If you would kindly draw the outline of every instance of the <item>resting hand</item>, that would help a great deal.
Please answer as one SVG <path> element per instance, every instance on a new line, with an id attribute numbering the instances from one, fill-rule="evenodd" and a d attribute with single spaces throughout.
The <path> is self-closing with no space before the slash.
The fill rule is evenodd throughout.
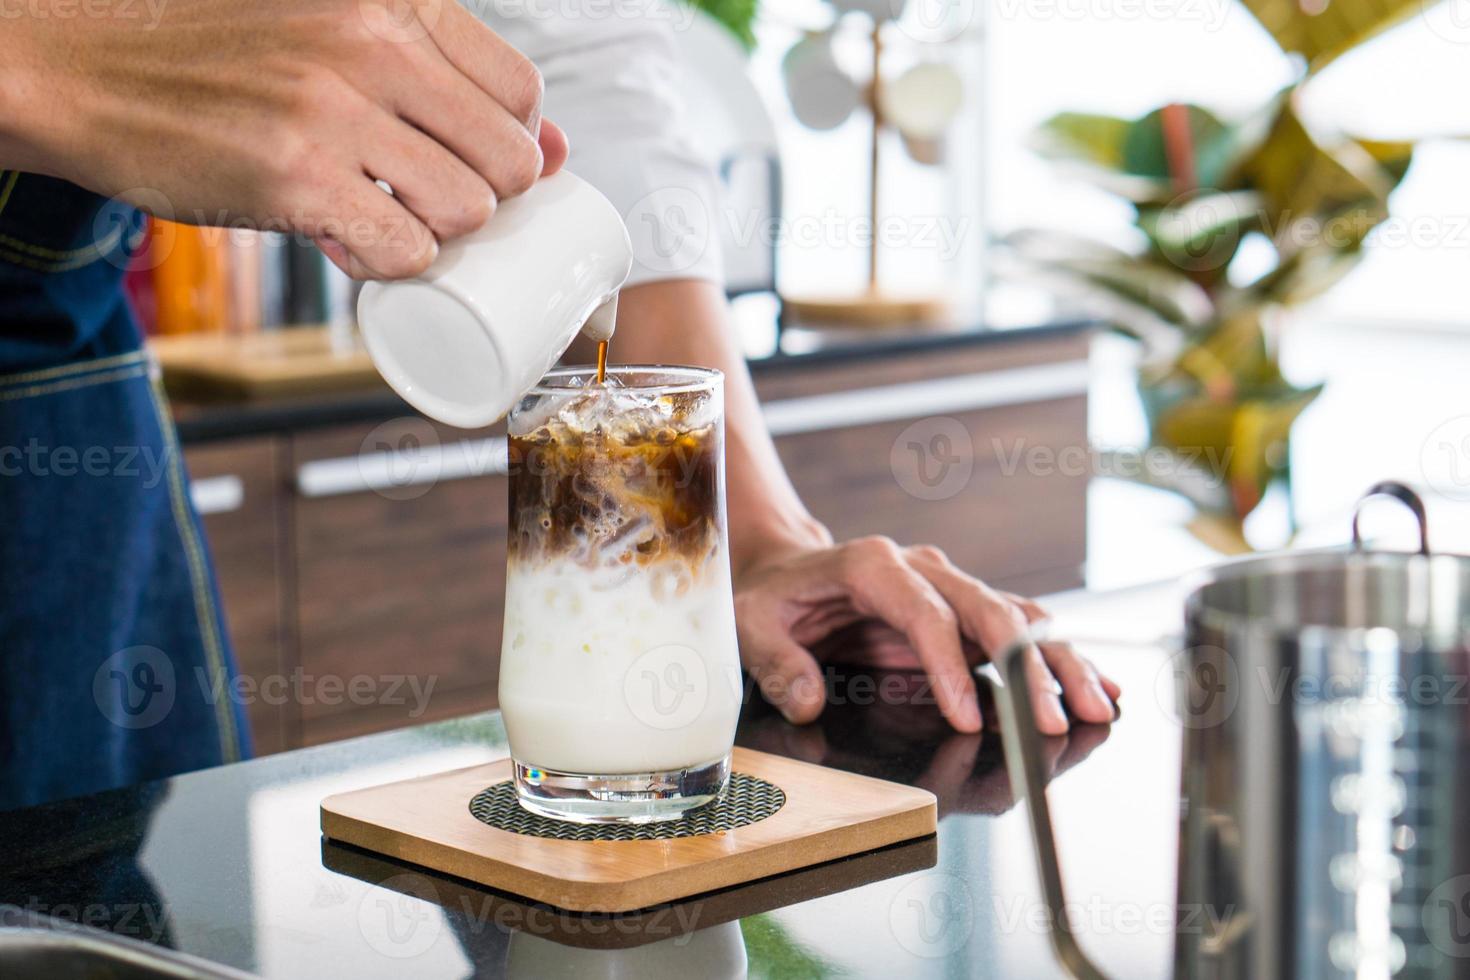
<path id="1" fill-rule="evenodd" d="M 1032 601 L 993 589 L 954 566 L 939 548 L 927 547 L 902 548 L 886 538 L 870 537 L 835 545 L 821 545 L 768 557 L 741 569 L 736 584 L 736 610 L 742 660 L 766 696 L 790 720 L 800 724 L 817 718 L 825 703 L 825 688 L 818 658 L 810 651 L 834 632 L 859 622 L 879 620 L 901 633 L 906 643 L 863 647 L 863 657 L 878 666 L 903 666 L 902 659 L 916 657 L 929 677 L 940 711 L 959 732 L 979 732 L 982 722 L 972 668 L 1023 634 L 1028 622 L 1044 618 L 1045 612 Z M 1081 722 L 1105 723 L 1115 719 L 1120 688 L 1065 644 L 1044 643 L 1027 653 L 1030 691 L 1040 730 L 1045 734 L 1063 734 L 1070 727 L 1063 702 Z"/>

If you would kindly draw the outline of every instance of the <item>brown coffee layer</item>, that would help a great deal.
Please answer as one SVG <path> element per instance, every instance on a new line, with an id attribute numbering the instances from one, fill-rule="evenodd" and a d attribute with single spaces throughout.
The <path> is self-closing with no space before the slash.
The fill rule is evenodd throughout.
<path id="1" fill-rule="evenodd" d="M 536 430 L 509 438 L 509 545 L 511 561 L 570 559 L 591 568 L 613 564 L 642 565 L 671 560 L 686 563 L 695 574 L 720 544 L 723 517 L 721 428 L 715 424 L 682 429 L 677 421 L 653 426 L 601 425 L 584 430 L 554 419 Z"/>

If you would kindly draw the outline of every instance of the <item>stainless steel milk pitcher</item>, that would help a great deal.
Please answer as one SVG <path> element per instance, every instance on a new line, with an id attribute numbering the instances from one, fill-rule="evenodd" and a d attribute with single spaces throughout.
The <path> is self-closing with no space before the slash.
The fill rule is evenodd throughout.
<path id="1" fill-rule="evenodd" d="M 1178 709 L 1183 735 L 1175 976 L 1204 980 L 1470 976 L 1470 558 L 1429 552 L 1425 508 L 1414 492 L 1399 483 L 1373 486 L 1357 505 L 1351 548 L 1276 554 L 1227 564 L 1213 571 L 1187 601 L 1185 647 L 1178 655 Z M 1025 794 L 1058 956 L 1074 977 L 1101 977 L 1069 931 L 1047 806 L 1040 750 L 1022 667 L 1028 639 L 1007 650 L 997 661 L 1005 684 L 999 702 L 1012 783 Z M 1366 549 L 1358 530 L 1364 504 L 1383 495 L 1409 506 L 1419 523 L 1418 553 L 1391 553 Z"/>

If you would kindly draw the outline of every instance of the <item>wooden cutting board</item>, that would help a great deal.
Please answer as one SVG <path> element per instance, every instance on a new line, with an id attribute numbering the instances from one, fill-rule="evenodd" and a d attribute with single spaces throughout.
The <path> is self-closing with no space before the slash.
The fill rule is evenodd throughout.
<path id="1" fill-rule="evenodd" d="M 188 335 L 150 338 L 149 346 L 161 366 L 165 385 L 173 395 L 204 400 L 250 400 L 297 396 L 349 389 L 386 387 L 354 331 L 342 331 L 320 326 L 301 326 L 248 334 Z"/>
<path id="2" fill-rule="evenodd" d="M 321 827 L 325 836 L 403 861 L 573 911 L 625 913 L 934 834 L 937 826 L 936 798 L 927 791 L 738 747 L 733 756 L 733 769 L 781 787 L 787 799 L 779 811 L 755 823 L 718 833 L 670 839 L 573 841 L 539 837 L 498 829 L 482 822 L 470 812 L 469 801 L 486 788 L 511 778 L 510 759 L 336 795 L 321 803 Z"/>

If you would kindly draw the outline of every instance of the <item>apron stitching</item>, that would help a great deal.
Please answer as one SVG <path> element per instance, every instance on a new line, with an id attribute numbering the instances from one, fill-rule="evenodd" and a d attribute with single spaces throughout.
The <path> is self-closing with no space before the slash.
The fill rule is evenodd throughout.
<path id="1" fill-rule="evenodd" d="M 140 362 L 146 359 L 147 355 L 146 351 L 142 349 L 125 354 L 117 355 L 28 372 L 4 375 L 0 375 L 0 387 L 16 383 L 37 381 L 83 373 L 88 371 Z"/>
<path id="2" fill-rule="evenodd" d="M 0 213 L 2 213 L 9 201 L 13 190 L 17 183 L 20 176 L 20 171 L 11 172 L 8 182 L 4 187 L 0 189 Z M 1 175 L 6 171 L 0 171 Z"/>
<path id="3" fill-rule="evenodd" d="M 171 422 L 166 413 L 158 386 L 154 383 L 150 388 L 153 404 L 165 443 L 165 448 L 172 460 L 169 470 L 170 495 L 175 524 L 186 550 L 196 613 L 210 667 L 217 720 L 220 726 L 221 749 L 226 762 L 239 761 L 240 752 L 234 717 L 229 701 L 226 674 L 218 629 L 218 621 L 206 579 L 203 555 L 196 530 L 186 505 L 182 475 L 181 451 Z"/>
<path id="4" fill-rule="evenodd" d="M 122 238 L 122 226 L 120 225 L 102 237 L 87 245 L 66 251 L 58 251 L 5 235 L 0 235 L 0 245 L 22 254 L 28 253 L 36 259 L 52 259 L 60 263 L 75 262 L 79 259 L 84 259 L 88 262 L 109 252 Z"/>
<path id="5" fill-rule="evenodd" d="M 92 262 L 95 258 L 88 258 L 83 260 L 49 264 L 40 262 L 16 252 L 0 247 L 0 259 L 33 271 L 45 274 L 65 272 L 84 267 Z"/>
<path id="6" fill-rule="evenodd" d="M 27 387 L 11 391 L 0 391 L 0 402 L 10 401 L 81 388 L 114 381 L 146 377 L 148 373 L 146 365 L 140 364 L 117 370 Z"/>
<path id="7" fill-rule="evenodd" d="M 69 260 L 95 251 L 99 253 L 111 248 L 122 235 L 122 226 L 117 226 L 100 240 L 95 240 L 87 245 L 73 249 L 60 251 L 29 243 L 23 240 L 4 234 L 0 234 L 0 243 L 14 250 L 28 253 L 39 258 L 46 259 Z"/>
<path id="8" fill-rule="evenodd" d="M 0 246 L 0 259 L 33 271 L 44 274 L 54 274 L 72 271 L 85 267 L 103 259 L 102 255 L 93 255 L 60 262 L 44 263 Z"/>

